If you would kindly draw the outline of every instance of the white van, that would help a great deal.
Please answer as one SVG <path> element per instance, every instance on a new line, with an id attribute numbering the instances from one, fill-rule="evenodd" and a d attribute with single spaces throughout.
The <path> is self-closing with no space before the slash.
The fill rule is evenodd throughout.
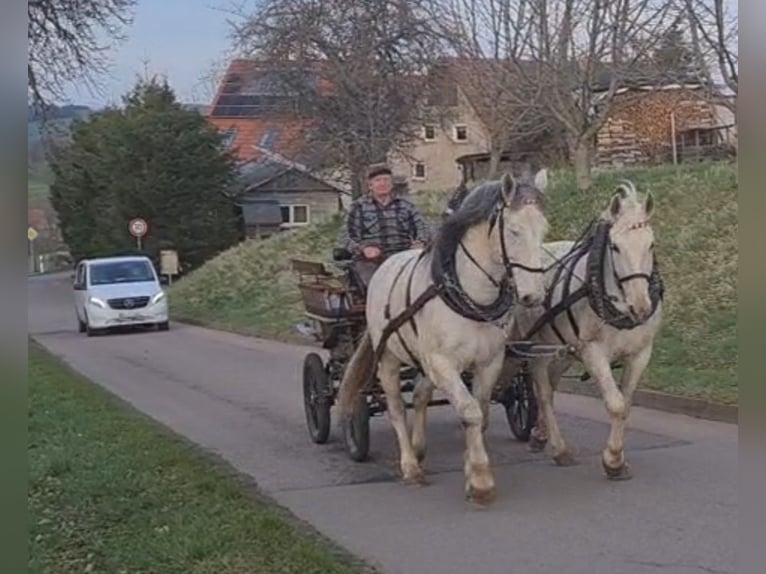
<path id="1" fill-rule="evenodd" d="M 123 256 L 86 259 L 79 262 L 76 268 L 73 285 L 75 309 L 80 333 L 85 332 L 90 336 L 101 330 L 111 327 L 134 325 L 156 325 L 159 330 L 168 330 L 169 322 L 167 298 L 153 264 L 150 259 L 144 256 Z"/>

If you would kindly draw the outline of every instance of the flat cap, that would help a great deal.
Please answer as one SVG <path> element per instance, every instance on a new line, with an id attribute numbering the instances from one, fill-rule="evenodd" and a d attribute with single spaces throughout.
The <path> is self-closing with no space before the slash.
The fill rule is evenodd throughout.
<path id="1" fill-rule="evenodd" d="M 371 179 L 379 175 L 392 175 L 392 172 L 389 166 L 385 163 L 377 163 L 369 166 L 368 171 L 368 179 Z"/>

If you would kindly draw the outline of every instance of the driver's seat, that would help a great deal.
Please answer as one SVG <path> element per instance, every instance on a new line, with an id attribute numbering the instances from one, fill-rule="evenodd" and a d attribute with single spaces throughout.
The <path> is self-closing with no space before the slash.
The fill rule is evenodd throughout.
<path id="1" fill-rule="evenodd" d="M 353 258 L 351 252 L 344 248 L 334 248 L 332 254 L 333 261 L 339 264 L 339 266 L 345 273 L 352 296 L 359 304 L 364 304 L 366 300 L 366 289 L 356 267 L 353 263 Z"/>

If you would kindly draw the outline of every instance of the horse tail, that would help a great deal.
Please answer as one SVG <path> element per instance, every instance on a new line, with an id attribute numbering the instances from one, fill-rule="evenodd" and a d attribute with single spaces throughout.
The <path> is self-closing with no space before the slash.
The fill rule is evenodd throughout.
<path id="1" fill-rule="evenodd" d="M 353 414 L 358 403 L 356 399 L 361 391 L 373 375 L 375 367 L 374 360 L 374 351 L 371 336 L 366 328 L 361 339 L 345 370 L 338 392 L 338 403 L 341 417 Z"/>

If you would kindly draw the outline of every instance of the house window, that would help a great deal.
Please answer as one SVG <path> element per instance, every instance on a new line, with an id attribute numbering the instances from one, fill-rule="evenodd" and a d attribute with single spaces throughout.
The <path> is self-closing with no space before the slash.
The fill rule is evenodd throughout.
<path id="1" fill-rule="evenodd" d="M 299 205 L 282 205 L 281 208 L 283 227 L 288 227 L 306 225 L 310 222 L 309 216 L 310 210 L 309 206 L 301 204 Z"/>
<path id="2" fill-rule="evenodd" d="M 225 130 L 221 135 L 222 139 L 221 142 L 221 146 L 226 150 L 230 149 L 234 143 L 237 131 L 237 128 L 232 127 Z"/>
<path id="3" fill-rule="evenodd" d="M 427 141 L 434 141 L 436 136 L 435 131 L 435 126 L 431 125 L 425 125 L 424 128 L 424 140 Z"/>
<path id="4" fill-rule="evenodd" d="M 417 162 L 414 166 L 413 171 L 413 178 L 415 179 L 422 180 L 426 179 L 426 167 L 425 163 L 421 162 Z"/>
<path id="5" fill-rule="evenodd" d="M 460 142 L 468 142 L 468 137 L 467 126 L 463 125 L 455 125 L 454 128 L 454 137 L 455 141 Z"/>

